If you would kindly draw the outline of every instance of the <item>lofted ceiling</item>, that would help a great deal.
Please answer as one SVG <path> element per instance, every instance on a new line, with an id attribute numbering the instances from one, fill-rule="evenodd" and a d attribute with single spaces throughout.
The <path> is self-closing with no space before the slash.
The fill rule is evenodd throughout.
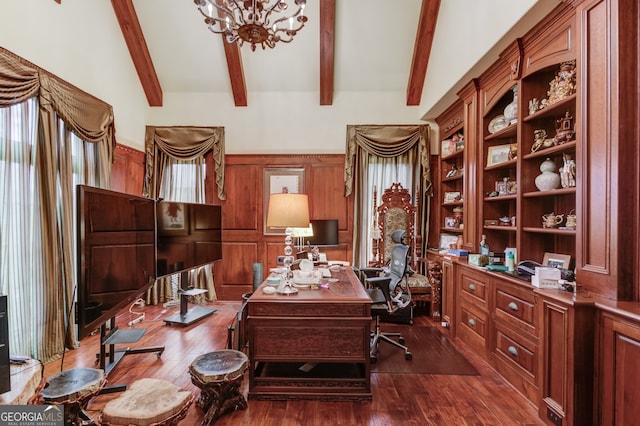
<path id="1" fill-rule="evenodd" d="M 355 91 L 406 91 L 406 104 L 413 107 L 420 103 L 440 4 L 440 0 L 403 0 L 396 2 L 385 0 L 308 0 L 305 15 L 310 19 L 290 44 L 279 43 L 273 49 L 257 47 L 253 53 L 248 45 L 227 44 L 222 37 L 209 31 L 193 0 L 110 0 L 150 106 L 163 106 L 163 93 L 176 92 L 230 92 L 236 107 L 250 106 L 249 93 L 254 92 L 317 92 L 319 105 L 331 105 L 335 96 L 342 92 Z"/>

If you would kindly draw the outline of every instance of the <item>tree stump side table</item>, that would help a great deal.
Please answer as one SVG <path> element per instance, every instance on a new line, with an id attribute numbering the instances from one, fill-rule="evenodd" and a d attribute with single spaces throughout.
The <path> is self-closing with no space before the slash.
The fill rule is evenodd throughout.
<path id="1" fill-rule="evenodd" d="M 64 410 L 65 424 L 97 424 L 86 411 L 87 405 L 91 398 L 99 393 L 105 385 L 106 381 L 104 370 L 100 369 L 86 368 L 74 368 L 60 372 L 48 379 L 44 389 L 40 393 L 39 400 L 48 405 L 64 405 Z"/>
<path id="2" fill-rule="evenodd" d="M 196 403 L 205 413 L 202 424 L 209 425 L 216 421 L 221 416 L 229 411 L 248 408 L 246 400 L 240 389 L 245 372 L 248 366 L 248 358 L 242 351 L 224 349 L 200 355 L 190 364 L 189 371 L 193 384 L 202 390 Z"/>

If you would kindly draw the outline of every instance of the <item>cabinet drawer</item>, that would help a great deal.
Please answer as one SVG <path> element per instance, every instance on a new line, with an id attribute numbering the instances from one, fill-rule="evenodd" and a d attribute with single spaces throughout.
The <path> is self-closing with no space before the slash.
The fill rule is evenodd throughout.
<path id="1" fill-rule="evenodd" d="M 525 323 L 527 325 L 531 327 L 535 327 L 535 307 L 533 303 L 524 299 L 507 292 L 502 289 L 498 288 L 496 292 L 496 309 L 498 316 L 505 315 L 509 318 L 513 319 L 514 318 Z"/>
<path id="2" fill-rule="evenodd" d="M 466 309 L 466 307 L 462 307 L 460 314 L 460 324 L 465 328 L 472 331 L 475 334 L 485 340 L 486 336 L 487 325 L 485 316 L 481 314 L 477 314 L 471 311 Z"/>
<path id="3" fill-rule="evenodd" d="M 496 352 L 499 357 L 504 359 L 523 370 L 532 380 L 536 375 L 536 350 L 535 345 L 527 343 L 525 339 L 519 338 L 517 335 L 508 333 L 504 330 L 498 329 L 496 335 Z"/>
<path id="4" fill-rule="evenodd" d="M 488 278 L 481 273 L 464 268 L 460 268 L 459 283 L 462 294 L 466 294 L 471 296 L 478 301 L 479 301 L 485 306 L 487 301 L 488 285 Z"/>

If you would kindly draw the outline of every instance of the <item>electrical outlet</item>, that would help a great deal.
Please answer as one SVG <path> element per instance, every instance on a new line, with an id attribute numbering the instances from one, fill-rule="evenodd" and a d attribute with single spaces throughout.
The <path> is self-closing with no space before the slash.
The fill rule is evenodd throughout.
<path id="1" fill-rule="evenodd" d="M 547 408 L 547 416 L 550 421 L 556 426 L 562 426 L 562 417 L 549 408 Z"/>

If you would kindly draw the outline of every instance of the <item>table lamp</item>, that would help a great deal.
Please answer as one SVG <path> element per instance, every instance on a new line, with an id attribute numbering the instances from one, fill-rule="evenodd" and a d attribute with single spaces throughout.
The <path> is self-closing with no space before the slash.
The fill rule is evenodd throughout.
<path id="1" fill-rule="evenodd" d="M 307 227 L 300 227 L 292 228 L 292 236 L 296 238 L 296 247 L 300 252 L 305 246 L 304 239 L 310 237 L 314 236 L 312 223 Z"/>
<path id="2" fill-rule="evenodd" d="M 304 194 L 285 193 L 270 194 L 267 218 L 267 226 L 286 228 L 285 233 L 284 265 L 286 269 L 284 279 L 280 286 L 278 287 L 277 292 L 283 295 L 292 295 L 297 294 L 298 290 L 292 286 L 291 280 L 292 276 L 291 270 L 291 266 L 294 260 L 292 246 L 292 228 L 300 228 L 309 226 L 309 219 L 308 196 Z"/>

